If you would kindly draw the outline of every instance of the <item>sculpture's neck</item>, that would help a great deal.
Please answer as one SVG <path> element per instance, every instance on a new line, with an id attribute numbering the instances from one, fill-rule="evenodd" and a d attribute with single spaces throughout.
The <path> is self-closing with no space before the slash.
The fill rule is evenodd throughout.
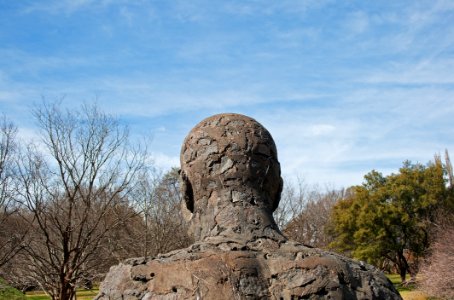
<path id="1" fill-rule="evenodd" d="M 214 239 L 218 240 L 222 239 L 235 241 L 239 243 L 243 242 L 245 243 L 253 241 L 259 238 L 268 238 L 276 240 L 285 240 L 278 228 L 272 216 L 272 214 L 263 204 L 263 199 L 256 198 L 250 193 L 246 193 L 250 197 L 244 197 L 244 192 L 240 197 L 231 191 L 222 191 L 220 192 L 213 192 L 211 197 L 198 200 L 196 206 L 191 222 L 191 230 L 194 235 L 196 240 L 203 241 Z M 255 201 L 251 201 L 251 197 L 254 197 Z"/>

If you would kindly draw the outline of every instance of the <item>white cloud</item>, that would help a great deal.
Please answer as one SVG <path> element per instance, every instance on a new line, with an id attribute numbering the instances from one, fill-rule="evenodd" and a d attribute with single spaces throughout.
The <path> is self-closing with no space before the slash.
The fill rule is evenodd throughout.
<path id="1" fill-rule="evenodd" d="M 22 13 L 27 14 L 38 12 L 43 12 L 51 14 L 59 14 L 63 13 L 69 15 L 80 11 L 86 9 L 99 9 L 106 8 L 113 5 L 120 6 L 124 5 L 128 5 L 131 1 L 125 0 L 51 0 L 47 1 L 42 1 L 38 2 L 36 1 L 28 3 L 22 10 Z M 141 1 L 138 3 L 146 3 Z"/>
<path id="2" fill-rule="evenodd" d="M 310 132 L 315 136 L 324 136 L 328 135 L 333 132 L 336 128 L 335 126 L 328 124 L 316 124 L 310 126 Z"/>
<path id="3" fill-rule="evenodd" d="M 62 12 L 65 13 L 72 13 L 80 9 L 98 1 L 93 0 L 62 0 L 58 1 L 58 0 L 54 1 L 38 2 L 33 2 L 23 9 L 22 13 L 28 14 L 36 12 L 44 12 L 53 14 L 57 14 Z"/>
<path id="4" fill-rule="evenodd" d="M 2 56 L 2 61 L 4 65 L 6 65 L 0 77 L 0 81 L 4 81 L 15 75 L 19 74 L 23 76 L 36 75 L 53 70 L 61 71 L 65 69 L 69 69 L 75 67 L 86 67 L 95 65 L 100 63 L 100 59 L 96 57 L 94 58 L 89 58 L 81 56 L 71 56 L 69 57 L 65 56 L 37 55 L 15 48 L 0 48 L 0 56 Z"/>
<path id="5" fill-rule="evenodd" d="M 332 1 L 326 0 L 313 0 L 303 1 L 283 0 L 280 1 L 250 1 L 246 3 L 245 1 L 239 1 L 225 4 L 223 7 L 224 11 L 234 14 L 244 14 L 248 15 L 257 14 L 263 14 L 267 15 L 278 14 L 287 14 L 303 16 L 309 11 L 313 9 L 317 9 L 321 8 Z"/>
<path id="6" fill-rule="evenodd" d="M 40 134 L 38 128 L 32 127 L 19 127 L 18 133 L 18 137 L 22 142 L 26 144 L 31 142 L 35 143 L 41 147 L 42 148 L 39 149 L 44 150 L 44 144 L 43 146 L 40 140 L 41 139 Z"/>
<path id="7" fill-rule="evenodd" d="M 313 181 L 352 184 L 373 168 L 389 171 L 400 166 L 401 161 L 409 159 L 427 162 L 437 150 L 454 149 L 452 118 L 454 107 L 453 75 L 454 61 L 450 56 L 454 41 L 454 30 L 448 17 L 453 9 L 452 1 L 418 2 L 391 5 L 377 3 L 381 10 L 361 5 L 361 11 L 345 10 L 346 5 L 325 7 L 331 11 L 339 9 L 329 20 L 319 8 L 329 3 L 325 1 L 243 1 L 225 2 L 214 7 L 210 1 L 138 2 L 122 1 L 65 0 L 27 3 L 29 13 L 41 17 L 43 13 L 55 14 L 49 18 L 61 18 L 45 25 L 58 24 L 64 30 L 67 14 L 94 14 L 101 19 L 92 23 L 98 29 L 92 35 L 109 35 L 109 50 L 94 53 L 79 44 L 88 41 L 80 35 L 70 44 L 49 52 L 66 54 L 50 55 L 34 52 L 31 45 L 10 37 L 12 47 L 0 51 L 0 106 L 11 117 L 29 126 L 29 106 L 44 96 L 50 100 L 66 95 L 66 102 L 90 102 L 97 97 L 101 108 L 133 122 L 159 141 L 153 148 L 157 166 L 164 169 L 178 165 L 178 154 L 182 139 L 191 125 L 183 129 L 182 123 L 195 125 L 202 114 L 229 111 L 234 111 L 251 115 L 268 128 L 276 140 L 284 173 L 308 173 Z M 83 21 L 79 25 L 71 25 L 75 36 L 87 30 Z M 33 138 L 33 132 L 23 132 L 24 138 Z M 49 41 L 42 39 L 43 47 L 49 47 Z"/>
<path id="8" fill-rule="evenodd" d="M 180 163 L 179 158 L 178 156 L 171 156 L 161 152 L 152 152 L 151 155 L 153 158 L 154 166 L 163 171 L 168 170 L 173 167 L 179 167 Z"/>
<path id="9" fill-rule="evenodd" d="M 10 91 L 4 91 L 0 90 L 0 102 L 13 102 L 13 100 L 19 97 L 19 93 L 14 91 L 8 90 Z M 1 79 L 0 81 L 1 82 Z M 1 86 L 1 83 L 0 84 Z"/>
<path id="10" fill-rule="evenodd" d="M 346 29 L 349 33 L 350 35 L 354 36 L 366 32 L 369 27 L 369 19 L 368 15 L 364 12 L 360 11 L 358 11 L 347 15 L 346 25 Z"/>
<path id="11" fill-rule="evenodd" d="M 418 62 L 399 64 L 392 66 L 388 66 L 388 70 L 377 71 L 362 79 L 359 80 L 366 83 L 381 83 L 404 84 L 454 84 L 454 76 L 451 74 L 454 67 L 454 60 L 448 58 L 444 59 L 428 58 Z"/>

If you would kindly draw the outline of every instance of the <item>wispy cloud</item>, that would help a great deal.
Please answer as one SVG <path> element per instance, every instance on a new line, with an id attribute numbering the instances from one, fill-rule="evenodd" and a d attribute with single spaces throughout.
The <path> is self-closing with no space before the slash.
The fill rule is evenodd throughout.
<path id="1" fill-rule="evenodd" d="M 151 158 L 152 157 L 156 167 L 161 170 L 168 170 L 173 167 L 178 167 L 180 163 L 179 160 L 179 156 L 170 156 L 164 153 L 160 152 L 154 152 L 152 153 L 151 154 Z"/>
<path id="2" fill-rule="evenodd" d="M 429 56 L 421 61 L 414 61 L 411 63 L 396 64 L 389 66 L 385 66 L 384 70 L 381 70 L 369 75 L 368 77 L 360 80 L 367 83 L 380 83 L 403 84 L 411 85 L 414 84 L 454 84 L 454 76 L 452 76 L 452 71 L 454 67 L 454 59 L 448 58 L 437 59 Z"/>
<path id="3" fill-rule="evenodd" d="M 105 8 L 110 5 L 114 5 L 125 4 L 129 1 L 115 0 L 50 0 L 48 1 L 27 3 L 27 6 L 24 6 L 21 12 L 25 14 L 29 14 L 37 12 L 42 12 L 52 14 L 58 14 L 62 13 L 67 14 L 72 14 L 84 9 L 94 9 Z"/>
<path id="4" fill-rule="evenodd" d="M 181 142 L 191 127 L 207 115 L 228 111 L 248 114 L 264 124 L 272 133 L 277 143 L 284 174 L 308 174 L 308 181 L 341 185 L 359 183 L 363 174 L 374 168 L 387 173 L 396 170 L 405 159 L 427 162 L 436 151 L 454 150 L 452 122 L 454 92 L 453 59 L 454 35 L 453 22 L 454 4 L 450 1 L 422 2 L 407 1 L 390 3 L 380 2 L 291 1 L 230 1 L 214 5 L 209 0 L 164 2 L 94 0 L 58 1 L 50 0 L 42 2 L 15 2 L 6 10 L 0 10 L 0 24 L 5 28 L 0 37 L 0 108 L 24 129 L 24 138 L 33 136 L 33 125 L 29 115 L 30 107 L 44 96 L 50 100 L 66 96 L 65 105 L 77 105 L 81 102 L 97 101 L 103 109 L 128 121 L 135 133 L 153 137 L 153 150 L 156 164 L 164 168 L 177 164 Z"/>
<path id="5" fill-rule="evenodd" d="M 364 33 L 368 29 L 370 24 L 369 17 L 366 13 L 361 11 L 357 11 L 350 14 L 346 16 L 347 18 L 345 24 L 347 32 L 349 32 L 349 35 L 354 36 Z"/>

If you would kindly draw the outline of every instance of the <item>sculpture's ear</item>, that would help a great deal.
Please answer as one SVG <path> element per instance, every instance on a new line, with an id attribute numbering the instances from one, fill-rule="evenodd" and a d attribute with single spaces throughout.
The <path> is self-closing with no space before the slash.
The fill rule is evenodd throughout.
<path id="1" fill-rule="evenodd" d="M 274 199 L 272 199 L 272 206 L 271 208 L 273 213 L 276 210 L 279 204 L 281 198 L 281 194 L 283 189 L 283 181 L 282 177 L 279 176 L 279 184 L 278 189 L 275 195 L 274 194 Z"/>
<path id="2" fill-rule="evenodd" d="M 186 206 L 187 209 L 192 213 L 194 210 L 194 202 L 192 186 L 186 174 L 183 170 L 179 170 L 180 189 L 181 195 L 185 202 Z"/>

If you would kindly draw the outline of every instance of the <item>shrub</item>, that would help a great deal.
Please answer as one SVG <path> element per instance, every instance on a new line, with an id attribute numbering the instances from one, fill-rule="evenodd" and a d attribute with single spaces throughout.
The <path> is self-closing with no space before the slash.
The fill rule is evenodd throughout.
<path id="1" fill-rule="evenodd" d="M 454 223 L 449 225 L 438 231 L 437 237 L 431 247 L 431 254 L 423 266 L 420 273 L 422 275 L 420 284 L 422 289 L 429 295 L 447 299 L 454 299 L 454 271 Z"/>
<path id="2" fill-rule="evenodd" d="M 26 296 L 23 293 L 16 289 L 10 286 L 1 278 L 0 279 L 0 300 L 26 300 Z"/>

